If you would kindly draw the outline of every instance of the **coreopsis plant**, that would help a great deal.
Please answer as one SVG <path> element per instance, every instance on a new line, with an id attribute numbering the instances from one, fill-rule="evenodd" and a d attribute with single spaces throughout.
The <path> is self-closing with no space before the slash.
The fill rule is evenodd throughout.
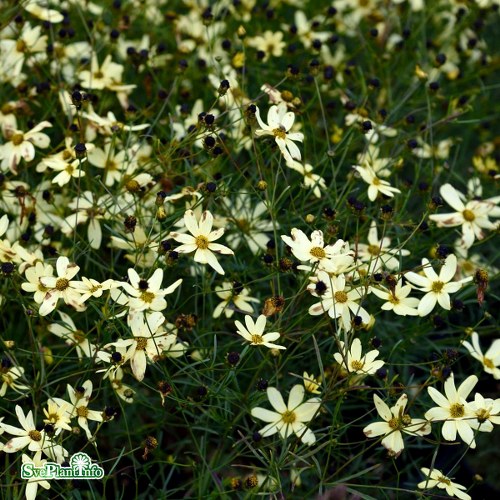
<path id="1" fill-rule="evenodd" d="M 261 345 L 270 348 L 281 349 L 285 349 L 285 347 L 280 345 L 274 344 L 273 341 L 277 340 L 280 336 L 280 332 L 272 332 L 264 333 L 267 321 L 265 315 L 260 315 L 254 323 L 253 319 L 249 315 L 245 315 L 245 326 L 239 321 L 234 321 L 237 328 L 237 333 L 250 343 L 250 345 L 257 346 Z"/>
<path id="2" fill-rule="evenodd" d="M 466 199 L 464 195 L 458 191 L 450 184 L 444 184 L 440 189 L 440 194 L 443 198 L 456 212 L 444 214 L 433 214 L 428 217 L 437 223 L 438 227 L 449 227 L 462 226 L 462 237 L 460 241 L 461 245 L 466 248 L 470 248 L 476 239 L 480 240 L 485 237 L 484 229 L 494 230 L 498 227 L 498 223 L 494 223 L 489 220 L 489 216 L 496 217 L 500 217 L 500 209 L 496 206 L 500 200 L 498 196 L 486 200 L 474 199 L 463 203 Z"/>
<path id="3" fill-rule="evenodd" d="M 353 167 L 365 183 L 369 184 L 368 191 L 368 197 L 370 201 L 374 201 L 379 194 L 388 197 L 393 197 L 395 193 L 400 193 L 401 191 L 397 188 L 393 187 L 388 181 L 380 179 L 375 172 L 372 167 L 368 166 L 363 167 L 356 165 Z"/>
<path id="4" fill-rule="evenodd" d="M 227 221 L 235 227 L 227 233 L 226 239 L 231 248 L 236 249 L 243 243 L 247 245 L 253 253 L 258 253 L 266 248 L 269 238 L 269 233 L 273 232 L 276 224 L 267 218 L 268 209 L 264 202 L 259 202 L 255 203 L 249 195 L 239 195 L 235 200 L 228 203 L 231 216 Z"/>
<path id="5" fill-rule="evenodd" d="M 144 378 L 148 359 L 153 363 L 159 360 L 162 353 L 175 343 L 177 339 L 175 334 L 162 330 L 161 325 L 165 322 L 165 318 L 161 312 L 149 312 L 144 313 L 137 313 L 129 317 L 129 324 L 134 338 L 122 339 L 105 347 L 114 346 L 118 348 L 127 348 L 124 357 L 124 362 L 129 361 L 132 371 L 136 379 L 140 381 Z"/>
<path id="6" fill-rule="evenodd" d="M 156 269 L 152 275 L 148 280 L 142 279 L 134 269 L 130 268 L 128 272 L 129 281 L 121 284 L 128 297 L 123 297 L 123 294 L 118 295 L 118 300 L 125 303 L 129 310 L 134 312 L 140 312 L 149 310 L 154 311 L 162 311 L 167 307 L 167 303 L 163 296 L 173 293 L 182 283 L 182 279 L 180 279 L 165 289 L 161 289 L 164 273 L 162 269 Z"/>
<path id="7" fill-rule="evenodd" d="M 317 198 L 321 198 L 322 194 L 327 188 L 325 179 L 321 176 L 319 174 L 313 173 L 313 166 L 308 163 L 302 163 L 292 159 L 292 161 L 288 161 L 287 164 L 288 167 L 302 174 L 303 178 L 303 184 L 305 188 L 311 189 L 313 193 Z"/>
<path id="8" fill-rule="evenodd" d="M 455 441 L 457 433 L 464 442 L 472 448 L 476 447 L 472 425 L 475 416 L 470 405 L 466 400 L 477 383 L 478 379 L 475 375 L 471 375 L 456 388 L 453 373 L 445 380 L 444 389 L 445 393 L 444 395 L 432 387 L 428 387 L 428 391 L 429 395 L 438 406 L 430 409 L 425 413 L 425 418 L 430 421 L 438 421 L 443 422 L 442 431 L 443 438 L 448 441 Z"/>
<path id="9" fill-rule="evenodd" d="M 44 414 L 46 418 L 43 419 L 44 423 L 53 426 L 55 434 L 59 434 L 63 430 L 72 431 L 72 427 L 69 425 L 71 420 L 71 415 L 73 407 L 70 403 L 61 399 L 54 400 L 50 399 L 47 402 L 47 407 L 43 409 Z"/>
<path id="10" fill-rule="evenodd" d="M 378 349 L 372 350 L 363 355 L 362 352 L 362 345 L 359 338 L 355 338 L 352 343 L 349 349 L 346 349 L 346 345 L 343 341 L 339 341 L 339 352 L 335 353 L 334 356 L 335 361 L 340 365 L 340 368 L 346 375 L 351 373 L 364 376 L 373 374 L 382 367 L 386 363 L 382 360 L 377 360 L 379 353 Z"/>
<path id="11" fill-rule="evenodd" d="M 193 257 L 196 262 L 203 264 L 209 264 L 218 274 L 225 274 L 224 270 L 218 261 L 215 253 L 227 255 L 234 255 L 234 252 L 229 248 L 213 241 L 218 240 L 224 233 L 224 228 L 220 228 L 212 232 L 213 220 L 213 216 L 209 211 L 205 211 L 201 216 L 200 220 L 196 220 L 193 210 L 187 210 L 184 215 L 184 222 L 187 229 L 192 235 L 177 232 L 173 232 L 169 235 L 176 241 L 183 244 L 175 249 L 180 253 L 190 253 L 195 252 Z"/>
<path id="12" fill-rule="evenodd" d="M 75 280 L 72 280 L 76 275 L 80 269 L 75 263 L 71 263 L 67 257 L 62 256 L 57 259 L 56 266 L 57 276 L 47 276 L 39 277 L 39 284 L 47 290 L 40 305 L 39 314 L 45 316 L 52 312 L 56 307 L 59 299 L 63 299 L 65 303 L 72 306 L 76 309 L 81 309 L 79 288 L 75 287 Z"/>
<path id="13" fill-rule="evenodd" d="M 496 339 L 492 343 L 484 355 L 482 351 L 479 340 L 479 336 L 477 332 L 472 332 L 471 337 L 472 344 L 467 341 L 463 341 L 462 344 L 468 351 L 470 355 L 481 363 L 485 372 L 492 375 L 496 380 L 500 379 L 500 339 Z"/>
<path id="14" fill-rule="evenodd" d="M 24 375 L 24 367 L 15 366 L 7 356 L 0 361 L 0 380 L 1 384 L 0 389 L 0 397 L 5 397 L 8 388 L 9 388 L 17 392 L 23 393 L 30 388 L 21 382 Z"/>
<path id="15" fill-rule="evenodd" d="M 500 399 L 484 398 L 481 394 L 476 393 L 473 401 L 470 402 L 470 407 L 476 418 L 477 419 L 471 421 L 471 427 L 477 431 L 486 432 L 492 432 L 495 425 L 500 425 Z"/>
<path id="16" fill-rule="evenodd" d="M 368 262 L 372 271 L 377 271 L 381 268 L 385 268 L 391 271 L 399 269 L 401 258 L 409 255 L 409 251 L 405 249 L 390 248 L 391 243 L 391 239 L 387 237 L 380 238 L 379 240 L 377 226 L 374 220 L 372 222 L 367 236 L 368 244 L 359 243 L 357 246 L 357 255 L 362 262 Z"/>
<path id="17" fill-rule="evenodd" d="M 285 439 L 293 433 L 305 444 L 310 445 L 314 444 L 316 440 L 314 433 L 306 425 L 315 417 L 321 405 L 321 398 L 311 398 L 304 402 L 305 389 L 303 385 L 298 384 L 291 388 L 287 404 L 286 405 L 281 394 L 275 387 L 267 387 L 267 395 L 270 403 L 275 411 L 268 410 L 261 407 L 256 407 L 251 410 L 251 416 L 269 423 L 258 432 L 263 437 L 267 437 L 279 432 L 280 436 Z"/>
<path id="18" fill-rule="evenodd" d="M 25 493 L 26 500 L 34 500 L 37 494 L 39 486 L 45 489 L 45 490 L 49 490 L 51 486 L 48 480 L 38 478 L 33 475 L 33 477 L 29 478 L 26 486 Z M 22 464 L 32 464 L 33 467 L 42 468 L 46 464 L 47 460 L 41 458 L 42 456 L 41 452 L 37 451 L 32 458 L 25 454 L 22 455 Z"/>
<path id="19" fill-rule="evenodd" d="M 102 411 L 94 410 L 88 408 L 92 394 L 93 386 L 92 381 L 86 380 L 81 386 L 73 387 L 68 384 L 67 389 L 71 405 L 71 409 L 70 418 L 77 418 L 78 425 L 84 430 L 86 436 L 89 440 L 93 437 L 89 427 L 89 421 L 103 422 Z"/>
<path id="20" fill-rule="evenodd" d="M 457 268 L 457 259 L 454 254 L 450 254 L 445 260 L 440 270 L 439 275 L 435 272 L 428 259 L 422 259 L 422 268 L 424 275 L 418 274 L 414 272 L 409 272 L 405 274 L 405 278 L 417 287 L 419 291 L 425 292 L 425 294 L 420 300 L 418 307 L 418 312 L 420 316 L 426 316 L 433 310 L 437 303 L 443 308 L 447 310 L 451 309 L 451 304 L 450 293 L 454 293 L 461 289 L 463 284 L 471 280 L 471 278 L 466 278 L 459 281 L 453 281 Z"/>
<path id="21" fill-rule="evenodd" d="M 460 484 L 454 482 L 439 470 L 434 468 L 430 469 L 422 466 L 421 471 L 426 477 L 426 479 L 418 484 L 418 488 L 423 489 L 431 489 L 436 487 L 445 490 L 448 495 L 452 497 L 456 497 L 462 500 L 471 500 L 471 496 L 465 493 L 466 487 Z"/>
<path id="22" fill-rule="evenodd" d="M 431 432 L 431 426 L 427 420 L 411 418 L 405 411 L 406 406 L 408 402 L 408 397 L 405 393 L 401 396 L 393 407 L 389 408 L 385 402 L 378 396 L 375 393 L 373 397 L 375 406 L 379 415 L 384 421 L 370 424 L 363 429 L 364 434 L 369 437 L 385 436 L 381 442 L 391 456 L 398 456 L 404 448 L 403 433 L 420 436 L 427 435 Z"/>
<path id="23" fill-rule="evenodd" d="M 294 256 L 302 262 L 313 264 L 317 264 L 319 269 L 323 269 L 329 272 L 334 272 L 340 268 L 344 268 L 350 265 L 353 260 L 350 254 L 341 253 L 345 246 L 345 242 L 341 240 L 336 241 L 334 245 L 325 245 L 322 231 L 318 230 L 312 232 L 310 240 L 301 229 L 293 228 L 291 232 L 291 236 L 282 235 L 281 238 L 290 248 Z"/>
<path id="24" fill-rule="evenodd" d="M 222 300 L 215 308 L 213 312 L 213 318 L 219 318 L 223 312 L 226 318 L 231 318 L 235 312 L 253 313 L 253 308 L 252 303 L 256 303 L 260 302 L 257 298 L 250 296 L 250 292 L 248 288 L 237 282 L 233 283 L 226 281 L 220 285 L 215 287 L 216 295 Z"/>
<path id="25" fill-rule="evenodd" d="M 347 283 L 345 275 L 341 274 L 336 277 L 330 277 L 326 271 L 319 270 L 315 283 L 308 285 L 309 291 L 315 296 L 320 298 L 320 302 L 318 302 L 309 307 L 309 314 L 315 316 L 326 313 L 333 319 L 338 319 L 339 328 L 349 332 L 352 328 L 352 317 L 355 316 L 360 318 L 367 325 L 370 321 L 370 314 L 358 303 L 363 299 L 364 291 L 361 287 L 352 287 Z M 319 282 L 323 285 L 318 286 Z"/>
<path id="26" fill-rule="evenodd" d="M 6 453 L 15 453 L 27 447 L 29 451 L 41 452 L 50 458 L 60 463 L 68 456 L 68 452 L 60 445 L 54 443 L 50 437 L 48 437 L 43 429 L 40 431 L 36 428 L 31 409 L 26 415 L 20 405 L 16 405 L 15 410 L 21 428 L 17 427 L 1 422 L 0 423 L 3 432 L 14 436 L 3 445 L 2 451 Z"/>
<path id="27" fill-rule="evenodd" d="M 68 345 L 76 347 L 75 348 L 79 359 L 85 356 L 92 358 L 97 353 L 97 346 L 88 340 L 88 336 L 81 330 L 77 329 L 71 317 L 66 313 L 59 311 L 60 323 L 54 323 L 49 325 L 47 329 L 56 336 L 62 338 Z"/>
<path id="28" fill-rule="evenodd" d="M 27 132 L 19 130 L 8 130 L 5 143 L 0 145 L 0 167 L 3 172 L 9 170 L 14 174 L 18 174 L 18 165 L 23 158 L 27 163 L 34 159 L 36 153 L 35 146 L 44 149 L 49 147 L 50 143 L 50 137 L 42 131 L 48 127 L 52 127 L 51 123 L 47 121 L 43 121 Z"/>
<path id="29" fill-rule="evenodd" d="M 305 371 L 304 370 L 303 376 L 303 380 L 304 386 L 307 392 L 309 392 L 313 394 L 319 394 L 321 393 L 320 389 L 321 383 L 321 377 L 317 377 L 317 378 L 312 375 L 310 375 Z"/>
<path id="30" fill-rule="evenodd" d="M 381 310 L 386 310 L 393 311 L 395 314 L 403 316 L 416 316 L 419 314 L 417 308 L 419 304 L 419 300 L 414 297 L 408 297 L 412 290 L 411 285 L 402 285 L 402 280 L 399 280 L 393 288 L 388 289 L 382 286 L 378 287 L 375 286 L 370 289 L 373 294 L 386 301 L 381 306 Z"/>
<path id="31" fill-rule="evenodd" d="M 260 116 L 260 111 L 258 107 L 256 108 L 255 115 L 260 128 L 254 132 L 258 137 L 265 136 L 273 136 L 275 141 L 284 157 L 287 162 L 295 160 L 301 160 L 302 156 L 299 148 L 294 141 L 302 142 L 304 138 L 303 132 L 292 132 L 291 130 L 295 121 L 295 116 L 292 111 L 288 111 L 285 103 L 280 103 L 269 108 L 267 116 L 267 124 L 263 122 Z"/>

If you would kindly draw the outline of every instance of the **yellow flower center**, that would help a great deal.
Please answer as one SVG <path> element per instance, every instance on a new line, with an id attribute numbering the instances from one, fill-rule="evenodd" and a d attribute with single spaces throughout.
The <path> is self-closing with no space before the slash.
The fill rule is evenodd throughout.
<path id="1" fill-rule="evenodd" d="M 11 141 L 15 146 L 22 144 L 24 141 L 24 135 L 21 133 L 17 133 L 12 136 Z"/>
<path id="2" fill-rule="evenodd" d="M 254 334 L 251 336 L 252 340 L 251 339 L 252 344 L 263 344 L 264 341 L 262 336 L 260 335 Z"/>
<path id="3" fill-rule="evenodd" d="M 127 390 L 123 391 L 123 395 L 127 398 L 132 398 L 134 394 L 133 390 L 131 389 L 125 389 Z"/>
<path id="4" fill-rule="evenodd" d="M 404 426 L 407 426 L 411 424 L 412 423 L 412 419 L 411 419 L 410 415 L 406 414 L 401 417 L 401 421 Z"/>
<path id="5" fill-rule="evenodd" d="M 59 278 L 56 283 L 56 284 L 55 288 L 59 291 L 63 291 L 67 289 L 69 286 L 69 280 L 65 278 Z"/>
<path id="6" fill-rule="evenodd" d="M 364 362 L 363 362 L 359 360 L 354 360 L 352 361 L 351 362 L 351 369 L 352 367 L 353 371 L 357 371 L 362 370 L 364 366 Z"/>
<path id="7" fill-rule="evenodd" d="M 79 344 L 85 341 L 86 338 L 84 333 L 80 330 L 75 330 L 77 331 L 73 332 L 73 335 L 75 342 Z"/>
<path id="8" fill-rule="evenodd" d="M 146 303 L 152 303 L 155 297 L 155 294 L 151 292 L 145 291 L 143 292 L 142 292 L 140 296 L 141 300 L 145 302 Z"/>
<path id="9" fill-rule="evenodd" d="M 486 357 L 483 357 L 483 365 L 488 368 L 493 369 L 495 366 L 492 360 Z"/>
<path id="10" fill-rule="evenodd" d="M 44 422 L 49 423 L 55 424 L 60 420 L 60 416 L 56 413 L 48 413 L 47 415 L 47 419 L 44 420 Z"/>
<path id="11" fill-rule="evenodd" d="M 344 303 L 348 301 L 348 297 L 346 293 L 342 291 L 336 291 L 334 295 L 335 301 L 339 303 Z"/>
<path id="12" fill-rule="evenodd" d="M 288 410 L 283 413 L 281 418 L 285 424 L 291 424 L 296 421 L 296 416 L 294 412 L 292 411 L 288 411 Z"/>
<path id="13" fill-rule="evenodd" d="M 453 418 L 461 418 L 465 415 L 464 406 L 465 405 L 458 403 L 456 403 L 450 406 L 450 416 Z"/>
<path id="14" fill-rule="evenodd" d="M 140 185 L 138 181 L 134 179 L 132 179 L 127 182 L 126 181 L 125 187 L 127 190 L 128 191 L 132 193 L 140 191 Z"/>
<path id="15" fill-rule="evenodd" d="M 326 257 L 326 253 L 323 248 L 319 247 L 313 247 L 312 249 L 311 247 L 310 254 L 314 257 L 320 259 L 324 258 Z"/>
<path id="16" fill-rule="evenodd" d="M 28 436 L 34 441 L 41 441 L 42 437 L 41 433 L 40 432 L 36 430 L 31 430 L 33 431 L 29 431 Z"/>
<path id="17" fill-rule="evenodd" d="M 436 281 L 432 283 L 432 287 L 431 288 L 432 292 L 436 293 L 440 293 L 442 290 L 444 286 L 444 283 L 440 281 Z"/>
<path id="18" fill-rule="evenodd" d="M 443 483 L 450 486 L 451 482 L 448 478 L 444 476 L 440 476 L 437 480 L 439 481 L 437 482 Z"/>
<path id="19" fill-rule="evenodd" d="M 84 406 L 81 406 L 77 408 L 76 412 L 78 417 L 82 417 L 86 418 L 87 417 L 89 412 L 88 408 Z"/>
<path id="20" fill-rule="evenodd" d="M 207 249 L 209 245 L 209 241 L 207 237 L 202 235 L 200 235 L 196 237 L 195 242 L 198 248 L 203 250 Z"/>
<path id="21" fill-rule="evenodd" d="M 285 139 L 286 139 L 286 130 L 283 128 L 277 128 L 273 130 L 273 133 L 276 138 Z"/>
<path id="22" fill-rule="evenodd" d="M 369 245 L 368 248 L 368 253 L 374 256 L 378 256 L 380 253 L 380 247 L 376 245 Z"/>
<path id="23" fill-rule="evenodd" d="M 394 417 L 395 418 L 391 418 L 388 422 L 389 427 L 390 427 L 393 429 L 397 429 L 400 427 L 400 423 L 399 419 Z"/>
<path id="24" fill-rule="evenodd" d="M 376 186 L 380 185 L 381 182 L 380 181 L 377 177 L 374 177 L 372 181 L 372 183 L 375 187 Z"/>
<path id="25" fill-rule="evenodd" d="M 246 219 L 236 219 L 235 221 L 237 226 L 241 231 L 245 233 L 249 232 L 249 231 L 251 227 L 250 221 L 249 221 Z"/>
<path id="26" fill-rule="evenodd" d="M 481 409 L 476 412 L 476 417 L 479 423 L 483 423 L 489 419 L 490 415 L 489 411 L 485 409 Z"/>
<path id="27" fill-rule="evenodd" d="M 475 220 L 475 215 L 471 210 L 465 209 L 462 213 L 464 220 L 467 221 L 471 222 L 471 221 Z"/>
<path id="28" fill-rule="evenodd" d="M 144 337 L 137 337 L 135 338 L 136 342 L 136 350 L 145 350 L 147 346 L 147 341 L 148 339 Z"/>
<path id="29" fill-rule="evenodd" d="M 16 42 L 16 51 L 19 52 L 25 52 L 27 49 L 28 48 L 26 43 L 24 40 L 20 39 Z"/>
<path id="30" fill-rule="evenodd" d="M 400 300 L 392 293 L 390 293 L 388 298 L 389 302 L 395 305 L 399 304 L 400 302 Z"/>
<path id="31" fill-rule="evenodd" d="M 93 73 L 94 78 L 98 79 L 102 79 L 104 76 L 104 75 L 100 70 Z"/>
<path id="32" fill-rule="evenodd" d="M 109 171 L 113 171 L 118 170 L 118 166 L 116 162 L 114 160 L 110 159 L 111 160 L 107 160 L 105 164 L 105 169 Z"/>

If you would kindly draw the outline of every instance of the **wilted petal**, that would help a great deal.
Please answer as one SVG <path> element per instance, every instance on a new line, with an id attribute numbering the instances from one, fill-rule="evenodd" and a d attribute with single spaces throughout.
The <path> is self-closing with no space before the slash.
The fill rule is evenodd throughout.
<path id="1" fill-rule="evenodd" d="M 387 434 L 393 430 L 388 426 L 387 422 L 375 422 L 370 424 L 363 429 L 364 434 L 368 437 L 375 437 Z"/>

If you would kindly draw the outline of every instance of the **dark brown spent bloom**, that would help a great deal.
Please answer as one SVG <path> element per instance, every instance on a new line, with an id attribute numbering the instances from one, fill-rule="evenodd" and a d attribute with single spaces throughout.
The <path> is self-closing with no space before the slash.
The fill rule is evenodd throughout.
<path id="1" fill-rule="evenodd" d="M 258 479 L 256 475 L 250 475 L 252 476 L 248 476 L 245 480 L 245 488 L 249 489 L 256 488 L 254 487 L 258 486 Z"/>
<path id="2" fill-rule="evenodd" d="M 231 478 L 231 489 L 239 491 L 240 490 L 243 488 L 243 483 L 241 479 L 236 477 L 235 478 Z"/>
<path id="3" fill-rule="evenodd" d="M 486 270 L 482 269 L 478 269 L 474 276 L 474 281 L 477 286 L 477 299 L 480 306 L 483 304 L 485 297 L 485 293 L 487 289 L 489 280 L 488 274 Z"/>
<path id="4" fill-rule="evenodd" d="M 279 260 L 279 266 L 281 271 L 286 272 L 291 270 L 293 266 L 293 261 L 290 259 L 285 257 Z"/>
<path id="5" fill-rule="evenodd" d="M 179 314 L 175 320 L 175 324 L 178 329 L 189 330 L 189 331 L 193 329 L 196 325 L 197 323 L 197 316 L 193 314 Z"/>
<path id="6" fill-rule="evenodd" d="M 163 396 L 168 396 L 173 390 L 172 386 L 166 381 L 160 381 L 157 383 L 157 387 L 160 392 Z"/>
<path id="7" fill-rule="evenodd" d="M 385 282 L 388 286 L 392 293 L 394 294 L 395 288 L 397 284 L 398 280 L 395 276 L 388 274 L 390 275 L 385 276 Z"/>
<path id="8" fill-rule="evenodd" d="M 150 450 L 154 450 L 158 446 L 158 442 L 156 438 L 151 436 L 148 436 L 145 441 L 144 444 L 146 448 Z"/>
<path id="9" fill-rule="evenodd" d="M 127 216 L 125 219 L 124 224 L 126 233 L 132 233 L 134 232 L 136 227 L 137 221 L 136 217 L 132 216 Z"/>
<path id="10" fill-rule="evenodd" d="M 167 382 L 165 381 L 159 381 L 157 385 L 158 390 L 160 393 L 162 405 L 163 407 L 165 404 L 165 399 L 173 390 L 172 386 Z"/>
<path id="11" fill-rule="evenodd" d="M 151 436 L 149 436 L 145 439 L 144 446 L 144 452 L 142 456 L 142 460 L 146 460 L 150 452 L 157 448 L 158 444 L 158 443 L 157 439 Z"/>
<path id="12" fill-rule="evenodd" d="M 285 304 L 285 300 L 283 296 L 275 296 L 265 300 L 264 308 L 263 309 L 262 314 L 268 317 L 278 313 L 283 310 Z"/>

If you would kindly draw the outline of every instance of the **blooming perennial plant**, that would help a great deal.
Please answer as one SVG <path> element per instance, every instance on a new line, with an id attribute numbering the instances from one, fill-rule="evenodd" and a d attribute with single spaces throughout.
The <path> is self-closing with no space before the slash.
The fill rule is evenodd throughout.
<path id="1" fill-rule="evenodd" d="M 363 429 L 363 431 L 367 437 L 376 437 L 382 435 L 386 436 L 382 439 L 381 443 L 388 451 L 391 456 L 398 456 L 404 448 L 403 433 L 420 436 L 427 435 L 431 432 L 431 425 L 427 420 L 421 419 L 413 419 L 404 411 L 408 402 L 408 397 L 405 393 L 401 396 L 393 407 L 389 408 L 385 402 L 378 396 L 374 394 L 374 401 L 377 411 L 385 422 L 377 422 L 370 424 Z"/>
<path id="2" fill-rule="evenodd" d="M 316 442 L 316 438 L 313 432 L 306 426 L 316 415 L 321 405 L 321 398 L 311 398 L 304 402 L 305 389 L 303 385 L 293 385 L 286 405 L 281 394 L 275 387 L 267 387 L 267 395 L 270 403 L 276 412 L 259 407 L 252 408 L 251 414 L 253 417 L 269 423 L 258 432 L 263 437 L 267 437 L 279 432 L 281 436 L 285 439 L 293 433 L 306 445 L 311 445 Z"/>

